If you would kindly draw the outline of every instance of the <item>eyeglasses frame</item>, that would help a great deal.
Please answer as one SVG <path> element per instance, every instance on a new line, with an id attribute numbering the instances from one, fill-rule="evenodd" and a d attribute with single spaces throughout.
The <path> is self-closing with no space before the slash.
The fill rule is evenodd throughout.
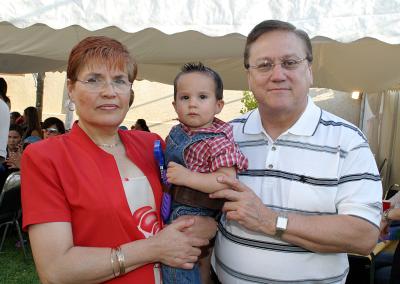
<path id="1" fill-rule="evenodd" d="M 281 69 L 282 68 L 289 71 L 295 70 L 301 65 L 299 64 L 305 60 L 309 61 L 308 56 L 303 57 L 305 58 L 293 59 L 279 59 L 279 62 L 275 63 L 268 60 L 265 60 L 261 63 L 257 65 L 254 65 L 246 64 L 245 68 L 248 69 L 253 69 L 261 73 L 268 73 L 272 71 L 277 65 L 281 65 Z M 283 66 L 283 63 L 288 60 L 292 60 L 296 62 L 296 65 L 291 69 Z M 268 70 L 263 71 L 261 65 L 261 64 L 266 63 L 267 61 L 270 65 L 271 63 L 271 68 Z"/>
<path id="2" fill-rule="evenodd" d="M 115 92 L 122 91 L 117 87 L 113 81 L 110 82 L 106 80 L 103 80 L 104 83 L 103 84 L 101 88 L 95 89 L 91 88 L 91 82 L 90 82 L 87 80 L 81 80 L 77 79 L 74 81 L 82 83 L 83 85 L 87 87 L 88 90 L 93 91 L 100 91 L 105 89 L 107 87 L 105 86 L 111 85 L 113 89 Z M 126 90 L 128 93 L 134 83 L 128 81 L 127 90 Z"/>

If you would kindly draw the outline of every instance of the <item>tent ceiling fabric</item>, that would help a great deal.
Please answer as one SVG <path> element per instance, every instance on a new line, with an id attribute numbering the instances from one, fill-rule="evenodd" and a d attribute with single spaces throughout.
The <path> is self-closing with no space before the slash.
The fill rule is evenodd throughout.
<path id="1" fill-rule="evenodd" d="M 24 73 L 65 70 L 69 50 L 79 41 L 88 35 L 104 35 L 117 39 L 126 45 L 138 61 L 140 78 L 170 84 L 182 64 L 191 61 L 201 61 L 217 70 L 223 78 L 226 89 L 247 89 L 247 84 L 242 59 L 245 37 L 254 25 L 266 19 L 278 19 L 288 21 L 308 32 L 313 39 L 314 55 L 314 85 L 345 91 L 358 90 L 372 92 L 398 87 L 400 78 L 400 1 L 373 0 L 365 1 L 326 0 L 316 1 L 295 0 L 289 1 L 243 0 L 177 0 L 173 1 L 129 0 L 110 1 L 106 0 L 37 0 L 33 1 L 13 0 L 3 0 L 0 15 L 0 73 Z"/>

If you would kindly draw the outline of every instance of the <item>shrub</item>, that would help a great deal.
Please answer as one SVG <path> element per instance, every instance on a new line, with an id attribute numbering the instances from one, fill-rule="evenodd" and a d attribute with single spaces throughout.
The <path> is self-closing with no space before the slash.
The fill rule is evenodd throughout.
<path id="1" fill-rule="evenodd" d="M 245 113 L 258 107 L 258 104 L 253 95 L 251 91 L 246 90 L 246 91 L 243 92 L 243 97 L 241 100 L 241 101 L 243 104 L 244 105 L 240 111 L 240 113 L 244 114 Z"/>

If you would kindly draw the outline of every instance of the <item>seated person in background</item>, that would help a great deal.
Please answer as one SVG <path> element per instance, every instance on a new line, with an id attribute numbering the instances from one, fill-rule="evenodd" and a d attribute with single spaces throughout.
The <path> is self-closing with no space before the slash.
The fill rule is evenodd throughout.
<path id="1" fill-rule="evenodd" d="M 235 177 L 237 171 L 244 171 L 247 167 L 247 161 L 234 142 L 231 126 L 215 117 L 223 108 L 223 84 L 219 75 L 213 70 L 200 63 L 188 63 L 183 66 L 181 71 L 176 77 L 174 83 L 174 98 L 173 105 L 178 116 L 180 123 L 172 128 L 166 140 L 167 145 L 165 154 L 166 162 L 168 166 L 167 173 L 168 182 L 173 184 L 172 191 L 173 200 L 172 213 L 170 217 L 170 222 L 183 215 L 199 215 L 216 217 L 222 207 L 222 202 L 218 200 L 212 200 L 208 198 L 208 194 L 227 187 L 217 181 L 217 177 L 223 175 Z M 162 265 L 164 283 L 206 283 L 210 270 L 209 259 L 200 265 L 205 267 L 201 278 L 198 264 L 192 270 L 185 270 Z"/>
<path id="2" fill-rule="evenodd" d="M 392 223 L 392 221 L 400 221 L 400 192 L 398 192 L 387 200 L 390 201 L 390 207 L 383 212 L 380 229 L 380 238 L 383 240 L 387 239 L 389 232 L 389 228 Z"/>
<path id="3" fill-rule="evenodd" d="M 14 124 L 10 126 L 8 140 L 7 157 L 5 161 L 0 165 L 0 193 L 6 179 L 10 173 L 20 170 L 21 161 L 23 152 L 27 146 L 38 141 L 43 140 L 37 136 L 30 136 L 26 138 L 22 141 L 22 129 L 17 125 Z"/>
<path id="4" fill-rule="evenodd" d="M 133 127 L 131 127 L 132 131 L 134 128 L 134 130 L 138 130 L 150 132 L 149 127 L 147 125 L 146 121 L 143 119 L 138 119 Z"/>
<path id="5" fill-rule="evenodd" d="M 0 192 L 2 188 L 6 179 L 11 172 L 18 171 L 20 167 L 20 163 L 22 152 L 22 147 L 21 143 L 22 139 L 22 130 L 17 124 L 12 124 L 9 128 L 8 136 L 7 151 L 7 155 L 6 159 L 0 166 Z"/>
<path id="6" fill-rule="evenodd" d="M 65 133 L 65 129 L 64 124 L 61 120 L 55 117 L 49 117 L 43 121 L 42 127 L 43 129 L 43 138 L 46 139 L 50 137 L 51 137 L 63 134 Z"/>
<path id="7" fill-rule="evenodd" d="M 20 126 L 15 124 L 11 124 L 9 128 L 8 140 L 7 149 L 7 158 L 8 162 L 10 162 L 14 156 L 20 156 L 22 152 L 22 143 L 21 145 L 22 139 L 22 130 Z"/>
<path id="8" fill-rule="evenodd" d="M 400 221 L 400 192 L 399 192 L 389 199 L 391 204 L 389 209 L 384 211 L 381 224 L 381 239 L 385 239 L 389 232 L 389 228 L 392 221 Z M 400 247 L 398 243 L 393 258 L 390 276 L 390 283 L 400 283 Z"/>
<path id="9" fill-rule="evenodd" d="M 13 124 L 20 124 L 21 120 L 20 118 L 22 117 L 20 113 L 16 111 L 10 113 L 10 125 Z"/>
<path id="10" fill-rule="evenodd" d="M 40 137 L 36 136 L 30 136 L 26 138 L 23 141 L 22 146 L 22 150 L 25 150 L 27 146 L 28 147 L 30 144 L 43 140 Z"/>
<path id="11" fill-rule="evenodd" d="M 24 111 L 23 117 L 24 119 L 24 130 L 23 139 L 24 139 L 30 136 L 36 136 L 42 138 L 42 132 L 39 119 L 38 113 L 36 108 L 31 106 L 32 107 L 27 107 Z"/>

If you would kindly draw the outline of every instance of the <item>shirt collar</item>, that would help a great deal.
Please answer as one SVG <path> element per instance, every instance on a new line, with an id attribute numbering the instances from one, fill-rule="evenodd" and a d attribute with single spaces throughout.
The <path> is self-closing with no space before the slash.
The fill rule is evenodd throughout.
<path id="1" fill-rule="evenodd" d="M 182 123 L 181 124 L 182 128 L 188 135 L 192 135 L 195 133 L 205 132 L 206 133 L 223 133 L 228 134 L 225 132 L 229 131 L 226 129 L 229 128 L 229 124 L 228 124 L 217 118 L 214 118 L 213 122 L 211 126 L 206 128 L 201 128 L 194 130 L 192 130 L 188 127 Z"/>
<path id="2" fill-rule="evenodd" d="M 288 129 L 285 133 L 290 133 L 295 135 L 312 136 L 317 128 L 322 112 L 322 111 L 319 107 L 315 105 L 311 98 L 308 95 L 308 100 L 306 108 L 303 113 L 293 126 Z M 243 129 L 244 133 L 249 134 L 260 134 L 264 132 L 259 111 L 258 108 L 251 112 L 248 116 Z"/>
<path id="3" fill-rule="evenodd" d="M 312 136 L 314 134 L 319 122 L 322 112 L 322 110 L 317 106 L 315 104 L 312 100 L 308 95 L 308 102 L 305 110 L 303 113 L 293 126 L 289 128 L 287 132 L 296 135 L 308 136 Z"/>
<path id="4" fill-rule="evenodd" d="M 246 134 L 260 134 L 264 131 L 261 120 L 261 119 L 258 107 L 257 109 L 254 110 L 250 112 L 247 118 L 243 127 L 243 132 Z"/>

